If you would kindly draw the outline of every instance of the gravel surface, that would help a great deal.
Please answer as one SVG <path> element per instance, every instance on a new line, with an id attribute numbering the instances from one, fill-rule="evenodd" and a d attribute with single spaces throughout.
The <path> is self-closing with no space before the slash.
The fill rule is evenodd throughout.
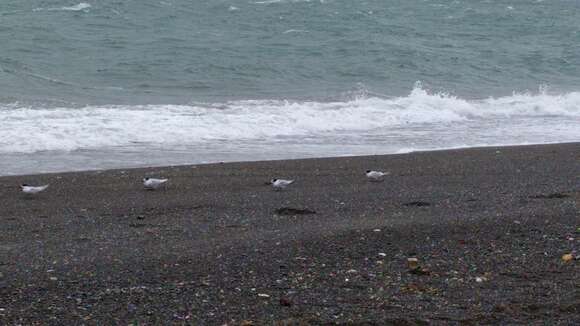
<path id="1" fill-rule="evenodd" d="M 580 202 L 580 143 L 550 145 L 471 149 L 376 156 L 221 164 L 6 177 L 0 177 L 0 324 L 109 325 L 115 324 L 134 325 L 308 325 L 329 324 L 400 325 L 435 324 L 580 324 Z M 141 180 L 144 176 L 170 178 L 165 188 L 153 191 L 143 190 Z M 19 183 L 50 184 L 49 189 L 35 197 L 19 193 Z M 296 183 L 279 192 L 265 184 L 272 178 L 296 179 Z M 365 171 L 371 169 L 391 172 L 383 182 L 367 182 Z"/>

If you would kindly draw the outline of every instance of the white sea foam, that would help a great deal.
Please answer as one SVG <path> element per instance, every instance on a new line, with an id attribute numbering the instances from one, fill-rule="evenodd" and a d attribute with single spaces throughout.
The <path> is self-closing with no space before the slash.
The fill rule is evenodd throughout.
<path id="1" fill-rule="evenodd" d="M 76 11 L 86 10 L 85 9 L 91 8 L 91 5 L 87 3 L 79 3 L 79 4 L 72 6 L 68 7 L 64 7 L 60 8 L 63 10 Z"/>
<path id="2" fill-rule="evenodd" d="M 281 0 L 266 0 L 262 1 L 258 1 L 252 2 L 254 4 L 266 4 L 279 3 L 283 1 Z"/>
<path id="3" fill-rule="evenodd" d="M 56 8 L 37 8 L 32 11 L 80 11 L 87 10 L 92 7 L 90 4 L 86 3 L 79 3 L 79 4 L 72 6 L 68 6 Z"/>
<path id="4" fill-rule="evenodd" d="M 458 143 L 446 144 L 451 138 L 466 144 L 534 143 L 551 140 L 541 138 L 544 133 L 553 133 L 553 137 L 563 137 L 562 141 L 580 141 L 580 91 L 561 95 L 537 94 L 515 94 L 511 96 L 478 100 L 467 100 L 443 94 L 432 94 L 417 86 L 408 96 L 392 98 L 359 98 L 342 102 L 305 102 L 269 100 L 236 101 L 218 104 L 122 106 L 93 106 L 82 108 L 50 108 L 26 107 L 16 104 L 0 107 L 0 153 L 30 153 L 42 151 L 67 151 L 139 146 L 169 147 L 226 142 L 254 144 L 289 140 L 316 139 L 338 143 L 371 135 L 372 141 L 384 142 L 390 139 L 404 139 L 412 134 L 447 135 L 440 139 L 429 136 L 423 141 L 423 146 L 434 147 L 458 146 Z M 515 125 L 518 129 L 517 138 L 514 133 Z"/>
<path id="5" fill-rule="evenodd" d="M 308 33 L 308 31 L 306 30 L 294 29 L 291 29 L 284 31 L 283 34 L 294 33 Z"/>
<path id="6" fill-rule="evenodd" d="M 263 0 L 259 1 L 250 2 L 253 4 L 265 4 L 284 3 L 294 3 L 307 2 L 311 2 L 311 0 Z M 319 2 L 324 4 L 324 0 L 320 0 Z"/>

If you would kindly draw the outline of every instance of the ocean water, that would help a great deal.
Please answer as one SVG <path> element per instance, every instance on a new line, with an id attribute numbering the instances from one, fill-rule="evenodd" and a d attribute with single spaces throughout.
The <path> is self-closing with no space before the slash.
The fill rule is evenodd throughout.
<path id="1" fill-rule="evenodd" d="M 393 153 L 448 148 L 580 141 L 580 0 L 473 0 L 455 1 L 433 0 L 263 0 L 95 0 L 77 1 L 3 0 L 0 6 L 0 175 L 193 163 Z"/>

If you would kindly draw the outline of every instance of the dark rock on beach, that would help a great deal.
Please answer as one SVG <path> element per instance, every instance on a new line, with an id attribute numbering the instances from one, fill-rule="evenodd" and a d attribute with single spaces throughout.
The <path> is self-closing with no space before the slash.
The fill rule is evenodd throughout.
<path id="1" fill-rule="evenodd" d="M 221 164 L 6 177 L 0 178 L 0 322 L 4 325 L 130 325 L 353 325 L 520 324 L 571 325 L 580 323 L 580 144 L 451 150 L 397 155 Z M 51 184 L 49 189 L 30 200 L 24 199 L 16 186 L 29 180 Z M 286 191 L 276 192 L 262 182 L 280 174 L 301 180 Z M 141 179 L 149 174 L 171 179 L 163 191 L 143 191 Z M 390 172 L 383 183 L 369 183 L 362 172 L 374 166 Z M 277 208 L 315 209 L 317 214 L 306 217 L 295 211 L 283 216 L 274 214 Z M 422 208 L 417 200 L 432 204 Z M 549 194 L 567 194 L 554 198 Z"/>
<path id="2" fill-rule="evenodd" d="M 432 205 L 428 202 L 420 201 L 411 201 L 413 202 L 409 202 L 403 203 L 403 206 L 414 206 L 419 207 L 428 206 Z"/>
<path id="3" fill-rule="evenodd" d="M 276 213 L 280 215 L 305 215 L 316 214 L 316 211 L 305 208 L 304 209 L 298 208 L 284 207 L 283 207 L 276 209 Z"/>
<path id="4" fill-rule="evenodd" d="M 538 199 L 558 199 L 567 198 L 571 196 L 565 193 L 552 193 L 550 194 L 543 194 L 532 196 L 531 197 L 531 198 Z"/>

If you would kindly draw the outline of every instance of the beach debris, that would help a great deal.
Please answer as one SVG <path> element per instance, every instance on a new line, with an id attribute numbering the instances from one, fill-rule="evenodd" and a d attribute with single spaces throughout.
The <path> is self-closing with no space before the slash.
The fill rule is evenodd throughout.
<path id="1" fill-rule="evenodd" d="M 407 265 L 410 270 L 418 268 L 418 259 L 413 257 L 411 258 L 407 258 Z"/>
<path id="2" fill-rule="evenodd" d="M 406 206 L 414 206 L 419 207 L 428 206 L 432 205 L 428 202 L 420 201 L 414 201 L 410 202 L 404 203 L 401 205 Z"/>
<path id="3" fill-rule="evenodd" d="M 401 291 L 407 293 L 422 293 L 435 295 L 435 294 L 439 293 L 439 289 L 430 286 L 426 286 L 419 284 L 414 283 L 410 283 L 405 285 L 401 286 Z"/>
<path id="4" fill-rule="evenodd" d="M 386 253 L 384 253 L 380 252 L 379 254 L 378 252 L 378 256 L 382 257 L 386 257 Z"/>
<path id="5" fill-rule="evenodd" d="M 487 281 L 491 278 L 492 274 L 491 272 L 486 272 L 482 274 L 484 275 L 477 276 L 474 278 L 477 283 L 482 283 Z M 457 274 L 459 272 L 455 271 L 453 271 Z"/>
<path id="6" fill-rule="evenodd" d="M 278 179 L 274 178 L 270 180 L 270 182 L 275 191 L 276 190 L 282 190 L 284 189 L 295 182 L 295 180 Z"/>
<path id="7" fill-rule="evenodd" d="M 557 193 L 546 194 L 542 194 L 531 196 L 530 197 L 530 198 L 539 199 L 559 199 L 566 198 L 570 197 L 570 195 L 566 193 L 555 192 Z"/>
<path id="8" fill-rule="evenodd" d="M 569 262 L 573 260 L 574 259 L 574 255 L 570 253 L 566 254 L 565 254 L 562 256 L 562 260 L 565 262 Z"/>
<path id="9" fill-rule="evenodd" d="M 281 297 L 279 300 L 279 304 L 282 306 L 289 307 L 293 305 L 293 302 L 287 297 Z"/>
<path id="10" fill-rule="evenodd" d="M 384 176 L 388 175 L 389 174 L 388 172 L 386 173 L 381 171 L 367 170 L 365 173 L 366 176 L 369 181 L 374 182 L 380 182 L 384 180 Z"/>
<path id="11" fill-rule="evenodd" d="M 381 229 L 373 229 L 373 232 L 381 232 Z"/>
<path id="12" fill-rule="evenodd" d="M 143 180 L 143 184 L 145 189 L 148 190 L 153 190 L 157 189 L 165 184 L 168 180 L 169 179 L 162 179 L 145 177 Z"/>
<path id="13" fill-rule="evenodd" d="M 27 184 L 22 184 L 21 187 L 21 191 L 26 194 L 28 195 L 32 195 L 45 191 L 49 186 L 48 184 L 40 186 L 34 186 Z"/>
<path id="14" fill-rule="evenodd" d="M 428 269 L 423 267 L 419 265 L 419 261 L 418 259 L 414 257 L 409 257 L 411 258 L 407 258 L 407 266 L 409 270 L 409 273 L 417 275 L 430 275 L 431 273 Z"/>
<path id="15" fill-rule="evenodd" d="M 276 212 L 279 215 L 303 215 L 316 214 L 316 211 L 305 208 L 303 209 L 287 207 L 283 207 L 276 209 L 275 213 Z"/>
<path id="16" fill-rule="evenodd" d="M 258 297 L 265 298 L 269 298 L 270 296 L 270 295 L 263 293 L 258 293 Z"/>
<path id="17" fill-rule="evenodd" d="M 252 326 L 256 324 L 253 321 L 249 320 L 245 320 L 241 322 L 240 325 L 241 326 Z"/>

